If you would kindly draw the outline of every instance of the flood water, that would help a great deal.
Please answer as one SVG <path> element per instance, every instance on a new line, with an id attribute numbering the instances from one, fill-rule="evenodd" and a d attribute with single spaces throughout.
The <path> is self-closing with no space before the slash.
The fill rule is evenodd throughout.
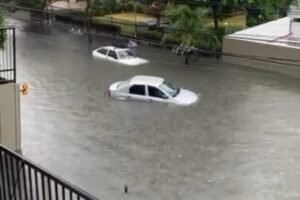
<path id="1" fill-rule="evenodd" d="M 88 45 L 85 36 L 74 35 L 60 30 L 44 30 L 37 26 L 10 19 L 9 24 L 17 26 L 17 61 L 19 82 L 28 81 L 31 86 L 30 94 L 22 97 L 22 146 L 24 155 L 35 162 L 101 199 L 160 200 L 203 200 L 247 200 L 300 199 L 300 169 L 300 80 L 273 73 L 224 64 L 219 61 L 203 59 L 189 67 L 183 66 L 183 59 L 166 50 L 140 46 L 139 55 L 150 60 L 149 64 L 132 67 L 123 66 L 92 58 L 92 49 L 111 43 L 108 38 L 98 38 L 92 45 Z M 181 86 L 200 94 L 200 101 L 191 107 L 182 107 L 163 104 L 119 101 L 111 100 L 107 95 L 107 87 L 113 82 L 127 79 L 137 74 L 161 76 Z M 124 195 L 123 184 L 129 184 L 129 193 Z"/>

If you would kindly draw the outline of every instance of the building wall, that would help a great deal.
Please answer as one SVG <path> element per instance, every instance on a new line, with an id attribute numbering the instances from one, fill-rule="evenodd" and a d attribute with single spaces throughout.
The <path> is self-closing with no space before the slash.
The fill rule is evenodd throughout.
<path id="1" fill-rule="evenodd" d="M 291 24 L 291 31 L 292 35 L 289 38 L 290 41 L 294 43 L 291 44 L 299 47 L 300 47 L 300 16 L 299 18 L 298 16 L 297 21 L 292 21 Z M 293 42 L 294 41 L 296 42 Z"/>
<path id="2" fill-rule="evenodd" d="M 21 151 L 21 146 L 20 123 L 20 98 L 19 85 L 11 83 L 7 84 L 1 84 L 0 87 L 0 143 L 5 146 L 15 151 Z"/>
<path id="3" fill-rule="evenodd" d="M 223 43 L 223 53 L 228 54 L 234 54 L 237 56 L 223 55 L 223 61 L 226 62 L 242 65 L 281 73 L 290 75 L 295 77 L 300 78 L 300 49 L 291 48 L 282 46 L 277 46 L 268 44 L 258 43 L 253 42 L 249 41 L 234 39 L 236 38 L 225 37 Z M 260 58 L 254 59 L 246 56 L 256 56 Z M 275 60 L 269 58 L 286 59 L 284 60 Z M 289 60 L 299 60 L 297 61 L 287 61 Z"/>

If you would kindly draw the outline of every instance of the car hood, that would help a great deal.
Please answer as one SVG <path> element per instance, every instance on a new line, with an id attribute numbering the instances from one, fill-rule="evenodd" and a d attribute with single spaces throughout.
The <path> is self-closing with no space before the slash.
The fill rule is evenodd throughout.
<path id="1" fill-rule="evenodd" d="M 195 93 L 191 91 L 183 89 L 180 89 L 180 90 L 176 97 L 174 97 L 174 98 L 178 104 L 185 105 L 189 105 L 194 103 L 197 102 L 198 98 L 198 95 Z"/>
<path id="2" fill-rule="evenodd" d="M 124 64 L 127 65 L 133 66 L 138 65 L 145 64 L 149 62 L 148 60 L 136 57 L 130 57 L 132 58 L 121 59 L 119 62 Z"/>
<path id="3" fill-rule="evenodd" d="M 116 91 L 118 89 L 119 85 L 123 83 L 123 81 L 120 81 L 116 82 L 110 85 L 109 90 L 112 91 Z"/>

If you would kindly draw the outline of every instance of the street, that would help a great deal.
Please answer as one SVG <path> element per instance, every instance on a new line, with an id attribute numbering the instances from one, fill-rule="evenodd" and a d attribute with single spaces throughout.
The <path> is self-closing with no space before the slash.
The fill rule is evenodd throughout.
<path id="1" fill-rule="evenodd" d="M 233 66 L 211 59 L 202 58 L 190 66 L 184 66 L 184 59 L 167 50 L 140 46 L 139 55 L 151 61 L 147 64 L 133 67 L 124 66 L 93 58 L 91 51 L 98 47 L 110 44 L 110 39 L 98 37 L 90 47 L 86 37 L 52 29 L 44 30 L 34 25 L 10 19 L 9 24 L 17 27 L 17 66 L 18 82 L 28 81 L 31 89 L 28 95 L 22 97 L 22 147 L 24 155 L 40 165 L 101 199 L 159 200 L 163 199 L 184 200 L 193 200 L 204 199 L 208 200 L 299 199 L 300 172 L 300 105 L 300 80 L 274 73 L 238 66 Z M 124 80 L 138 74 L 161 76 L 182 87 L 192 90 L 200 95 L 200 101 L 195 105 L 188 107 L 182 107 L 163 104 L 120 101 L 110 99 L 107 94 L 108 86 L 115 81 Z M 124 195 L 123 185 L 128 183 L 129 193 Z"/>

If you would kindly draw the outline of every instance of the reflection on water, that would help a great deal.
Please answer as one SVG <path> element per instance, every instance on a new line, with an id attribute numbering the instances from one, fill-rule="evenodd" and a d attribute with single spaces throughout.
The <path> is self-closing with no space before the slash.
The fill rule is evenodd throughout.
<path id="1" fill-rule="evenodd" d="M 152 62 L 142 66 L 129 67 L 93 59 L 91 53 L 94 48 L 111 43 L 106 39 L 98 38 L 92 46 L 88 45 L 85 37 L 52 30 L 46 32 L 33 30 L 29 32 L 19 29 L 17 36 L 18 50 L 19 81 L 28 80 L 33 88 L 28 96 L 22 98 L 22 115 L 23 151 L 26 156 L 77 185 L 103 199 L 225 199 L 298 199 L 300 195 L 298 187 L 300 183 L 299 167 L 300 101 L 299 80 L 279 75 L 249 69 L 230 66 L 210 60 L 200 60 L 197 66 L 184 67 L 182 58 L 173 55 L 169 52 L 163 50 L 140 47 L 139 54 Z M 181 86 L 201 94 L 201 101 L 190 107 L 180 107 L 163 104 L 119 101 L 110 100 L 107 95 L 107 88 L 112 83 L 139 74 L 161 76 Z M 126 182 L 129 186 L 129 195 L 123 195 L 122 187 Z M 25 26 L 18 21 L 10 21 L 19 27 Z"/>

